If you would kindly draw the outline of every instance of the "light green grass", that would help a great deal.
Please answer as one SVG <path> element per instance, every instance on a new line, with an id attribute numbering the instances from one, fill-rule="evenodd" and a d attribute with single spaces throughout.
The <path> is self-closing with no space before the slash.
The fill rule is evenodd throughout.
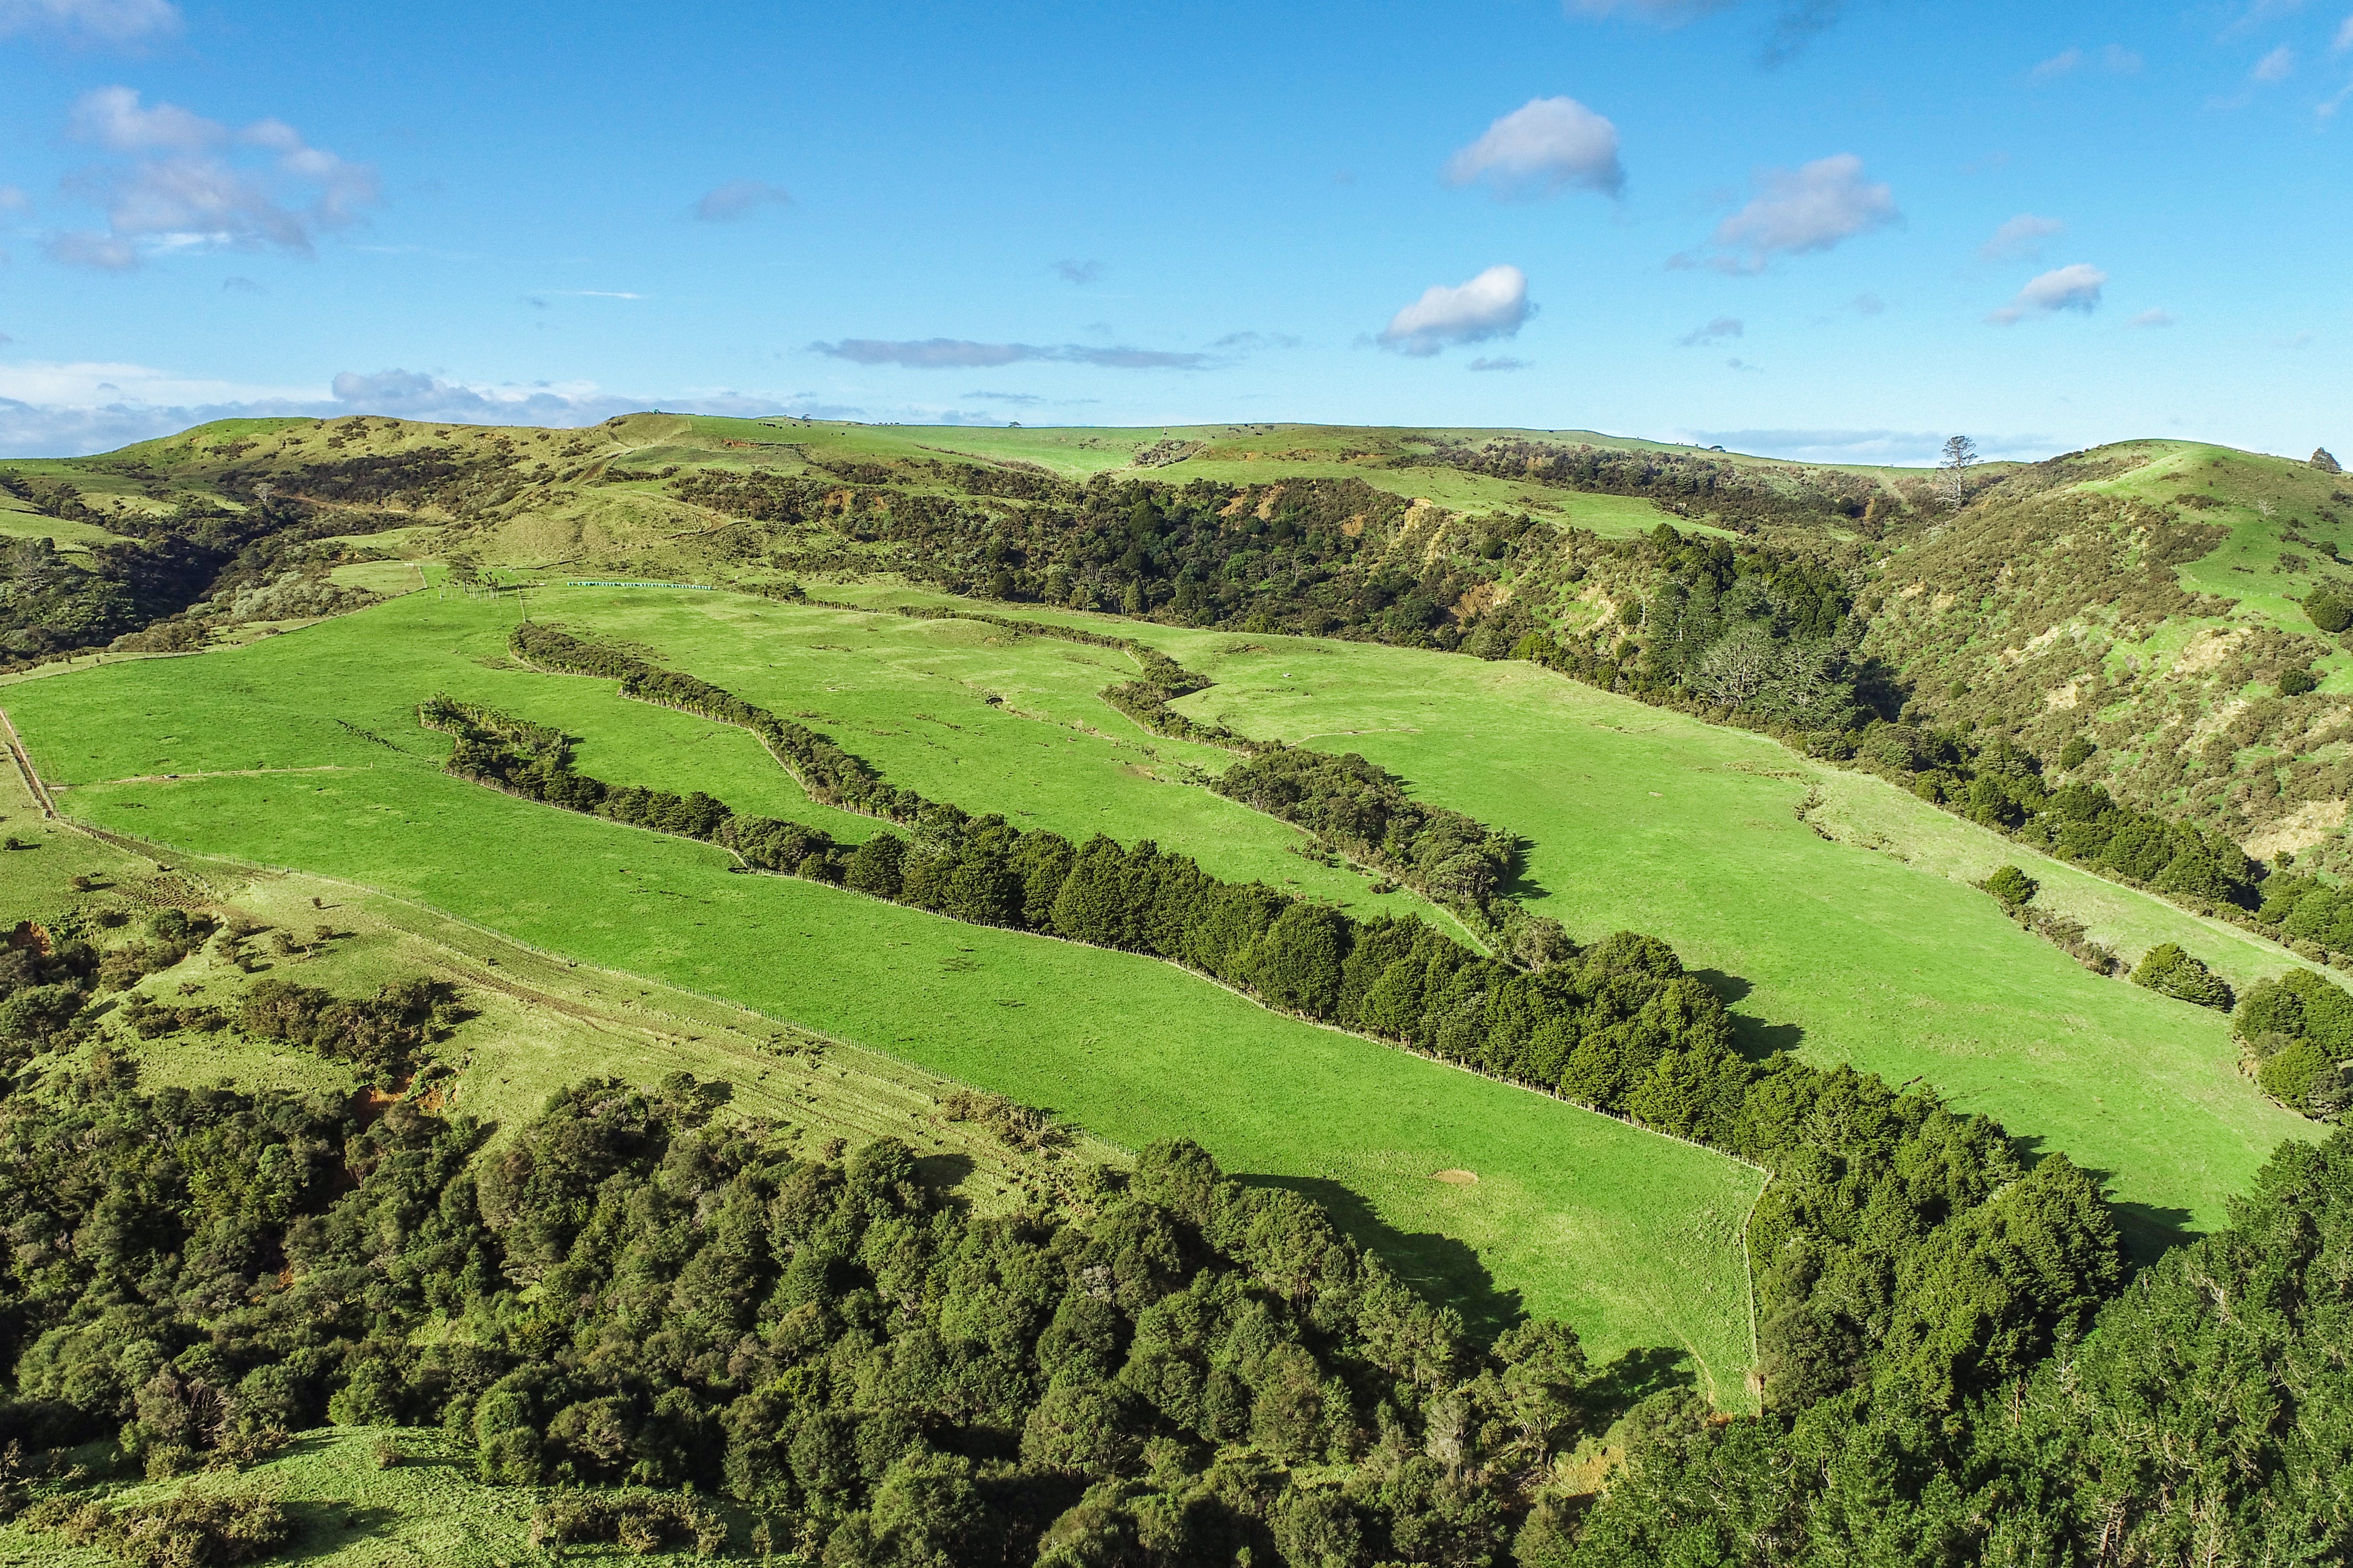
<path id="1" fill-rule="evenodd" d="M 302 1533 L 287 1552 L 273 1560 L 354 1568 L 498 1568 L 548 1560 L 530 1541 L 530 1523 L 539 1495 L 534 1489 L 487 1487 L 473 1479 L 470 1455 L 437 1430 L 328 1427 L 302 1434 L 280 1453 L 237 1479 L 211 1476 L 121 1488 L 113 1501 L 167 1497 L 184 1486 L 258 1488 L 280 1499 Z M 0 1564 L 41 1564 L 45 1568 L 117 1568 L 120 1560 L 94 1548 L 75 1548 L 47 1533 L 11 1524 L 0 1527 Z M 403 1462 L 379 1468 L 375 1449 L 385 1439 L 397 1446 Z M 691 1562 L 690 1550 L 645 1558 L 649 1562 Z"/>
<path id="2" fill-rule="evenodd" d="M 1623 926 L 1656 932 L 1696 968 L 1719 974 L 1753 1045 L 1797 1045 L 1813 1061 L 1852 1061 L 1900 1085 L 1922 1078 L 1960 1108 L 1996 1116 L 2014 1133 L 2106 1173 L 2142 1251 L 2179 1226 L 2211 1227 L 2278 1142 L 2319 1130 L 2263 1100 L 2240 1074 L 2225 1016 L 2092 974 L 2004 918 L 1992 900 L 1965 883 L 2008 858 L 2028 863 L 2132 958 L 2154 940 L 2180 940 L 2242 983 L 2295 962 L 2280 950 L 2032 856 L 1874 781 L 1810 763 L 1773 742 L 1619 699 L 1531 667 L 1337 643 L 1281 643 L 1155 632 L 1152 639 L 1221 682 L 1182 706 L 1247 732 L 1359 751 L 1412 780 L 1419 793 L 1532 839 L 1526 872 L 1533 904 L 1586 940 Z M 1855 842 L 1827 841 L 1799 817 L 1810 791 L 1844 806 Z"/>
<path id="3" fill-rule="evenodd" d="M 610 685 L 508 668 L 501 607 L 418 595 L 245 648 L 195 658 L 105 666 L 11 689 L 7 706 L 69 810 L 166 843 L 332 875 L 435 907 L 571 958 L 724 997 L 1064 1114 L 1131 1148 L 1162 1136 L 1195 1136 L 1237 1174 L 1299 1186 L 1333 1205 L 1343 1223 L 1490 1331 L 1517 1308 L 1567 1317 L 1604 1356 L 1643 1344 L 1683 1347 L 1720 1403 L 1743 1405 L 1751 1349 L 1740 1232 L 1761 1178 L 1735 1163 L 1528 1093 L 1281 1016 L 1171 967 L 1141 958 L 958 923 L 795 879 L 739 875 L 721 851 L 516 801 L 439 773 L 440 739 L 416 729 L 408 704 L 442 688 L 543 717 L 604 703 L 610 719 L 585 725 L 584 767 L 670 766 L 751 806 L 761 769 L 780 808 L 797 805 L 756 745 L 739 732 L 684 720 L 671 763 L 646 739 L 672 717 L 612 698 Z M 1054 813 L 1075 812 L 1094 791 L 1147 816 L 1143 802 L 1209 797 L 1108 769 L 1089 786 L 1037 790 Z M 1029 787 L 943 757 L 944 795 L 978 807 L 983 787 Z M 964 631 L 891 621 L 889 631 L 933 632 L 951 654 Z M 609 609 L 615 617 L 665 615 L 644 595 Z M 1436 1183 L 1432 1171 L 1474 1170 L 1475 1187 Z M 165 773 L 211 774 L 173 782 L 100 783 Z M 843 727 L 842 740 L 861 752 L 878 739 Z M 1224 845 L 1193 845 L 1215 870 Z M 1100 684 L 1090 668 L 1067 700 Z"/>

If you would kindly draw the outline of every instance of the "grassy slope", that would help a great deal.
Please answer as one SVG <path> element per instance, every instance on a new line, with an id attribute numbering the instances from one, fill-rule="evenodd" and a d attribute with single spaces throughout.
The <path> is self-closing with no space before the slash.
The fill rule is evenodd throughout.
<path id="1" fill-rule="evenodd" d="M 1216 636 L 1154 633 L 1155 640 L 1222 681 L 1185 706 L 1248 731 L 1358 750 L 1409 777 L 1430 795 L 1532 838 L 1528 874 L 1538 902 L 1582 938 L 1630 925 L 1665 936 L 1694 965 L 1730 975 L 1757 1039 L 1799 1043 L 1814 1060 L 1852 1060 L 1900 1084 L 1921 1076 L 1964 1107 L 1995 1115 L 2013 1131 L 2108 1173 L 2147 1244 L 2156 1225 L 2210 1226 L 2277 1141 L 2315 1129 L 2263 1100 L 2238 1074 L 2224 1017 L 2090 974 L 2001 916 L 1993 901 L 1958 879 L 2022 858 L 2102 935 L 2137 951 L 2158 937 L 2183 939 L 2242 983 L 2294 962 L 2278 950 L 2031 856 L 1866 778 L 1811 765 L 1768 741 L 1652 710 L 1525 667 L 1335 643 L 1290 643 L 1263 653 Z M 1810 789 L 1821 793 L 1858 842 L 1827 842 L 1798 819 Z M 1862 846 L 1874 838 L 1921 858 L 1919 867 Z"/>
<path id="2" fill-rule="evenodd" d="M 504 622 L 499 607 L 419 595 L 225 655 L 111 665 L 15 687 L 7 704 L 48 777 L 73 782 L 66 809 L 169 843 L 331 874 L 438 907 L 563 955 L 712 994 L 1070 1115 L 1101 1135 L 1131 1145 L 1174 1133 L 1198 1137 L 1236 1172 L 1298 1185 L 1333 1203 L 1347 1224 L 1489 1327 L 1517 1305 L 1569 1318 L 1604 1355 L 1641 1344 L 1683 1345 L 1722 1401 L 1739 1404 L 1750 1351 L 1739 1232 L 1758 1178 L 1731 1162 L 1533 1095 L 1275 1015 L 1165 964 L 965 925 L 791 879 L 739 876 L 718 850 L 523 804 L 439 774 L 438 741 L 415 729 L 406 704 L 439 687 L 551 714 L 573 700 L 618 704 L 607 685 L 500 669 Z M 746 737 L 702 726 L 695 776 L 745 786 L 764 760 Z M 174 771 L 216 774 L 173 783 L 89 784 Z M 1451 1166 L 1480 1173 L 1467 1189 L 1428 1179 Z M 702 764 L 735 748 L 742 772 Z"/>

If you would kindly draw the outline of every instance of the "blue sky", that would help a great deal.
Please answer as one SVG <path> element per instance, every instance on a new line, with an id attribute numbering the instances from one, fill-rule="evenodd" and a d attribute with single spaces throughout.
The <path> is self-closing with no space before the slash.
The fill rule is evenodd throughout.
<path id="1" fill-rule="evenodd" d="M 1953 431 L 2000 455 L 2035 456 L 2137 435 L 2188 436 L 2292 454 L 2353 447 L 2352 0 L 2118 5 L 1844 0 L 1458 0 L 1453 4 L 904 6 L 366 4 L 331 0 L 0 0 L 0 455 L 97 450 L 220 414 L 371 412 L 499 422 L 580 423 L 633 407 L 800 412 L 877 420 L 1137 425 L 1245 420 L 1582 427 L 1821 459 L 1923 460 Z"/>

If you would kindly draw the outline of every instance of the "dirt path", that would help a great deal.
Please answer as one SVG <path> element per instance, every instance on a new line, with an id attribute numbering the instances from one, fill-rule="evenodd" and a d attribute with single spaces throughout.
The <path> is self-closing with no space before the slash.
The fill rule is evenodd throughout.
<path id="1" fill-rule="evenodd" d="M 182 782 L 226 777 L 243 777 L 373 770 L 353 768 L 339 764 L 322 764 L 291 768 L 265 768 L 152 775 L 136 775 L 75 785 L 60 784 L 59 789 L 97 787 L 100 785 L 136 783 Z M 29 779 L 29 768 L 19 751 L 19 766 L 26 766 Z M 9 731 L 10 742 L 15 745 L 12 727 Z M 5 721 L 5 713 L 0 713 L 0 721 Z M 52 806 L 49 815 L 56 815 Z"/>

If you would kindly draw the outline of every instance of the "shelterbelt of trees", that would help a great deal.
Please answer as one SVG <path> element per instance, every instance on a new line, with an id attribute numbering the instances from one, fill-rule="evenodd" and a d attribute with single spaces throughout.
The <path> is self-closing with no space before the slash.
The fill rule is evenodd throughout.
<path id="1" fill-rule="evenodd" d="M 1873 1075 L 1811 1068 L 1785 1055 L 1754 1063 L 1735 1053 L 1723 1003 L 1658 940 L 1626 932 L 1525 968 L 1479 954 L 1413 919 L 1361 921 L 1261 886 L 1219 882 L 1187 858 L 1099 837 L 1081 846 L 935 802 L 921 812 L 910 837 L 881 833 L 851 850 L 803 825 L 740 817 L 713 797 L 613 786 L 576 772 L 560 734 L 441 698 L 421 710 L 423 721 L 455 735 L 451 771 L 531 799 L 727 846 L 752 867 L 809 877 L 965 920 L 1150 954 L 1198 970 L 1275 1006 L 1536 1088 L 1755 1162 L 1776 1176 L 1751 1224 L 1767 1400 L 1800 1406 L 1891 1363 L 1943 1406 L 2017 1373 L 2051 1345 L 2079 1332 L 2124 1266 L 2113 1222 L 2094 1182 L 2056 1153 L 2027 1168 L 1999 1125 L 1950 1112 L 1925 1089 L 1898 1094 Z"/>

